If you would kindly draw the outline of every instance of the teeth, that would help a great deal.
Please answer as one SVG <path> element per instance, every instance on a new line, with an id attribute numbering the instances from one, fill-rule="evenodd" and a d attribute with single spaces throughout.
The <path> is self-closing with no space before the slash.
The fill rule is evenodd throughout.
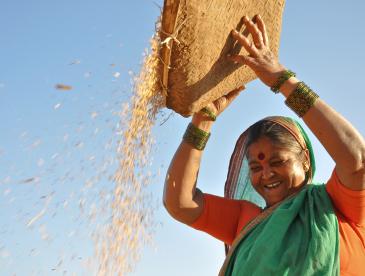
<path id="1" fill-rule="evenodd" d="M 274 188 L 280 185 L 280 182 L 276 182 L 271 184 L 265 185 L 265 187 L 270 188 Z"/>

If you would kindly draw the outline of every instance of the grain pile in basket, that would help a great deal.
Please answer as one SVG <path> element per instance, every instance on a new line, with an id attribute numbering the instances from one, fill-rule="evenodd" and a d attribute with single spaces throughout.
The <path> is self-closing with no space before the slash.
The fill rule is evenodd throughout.
<path id="1" fill-rule="evenodd" d="M 244 49 L 235 43 L 229 34 L 233 28 L 248 35 L 241 20 L 244 15 L 253 18 L 256 14 L 260 14 L 265 22 L 270 42 L 270 47 L 274 54 L 278 56 L 282 16 L 285 0 L 165 0 L 164 4 L 160 35 L 162 43 L 160 53 L 161 58 L 160 71 L 161 81 L 166 97 L 166 106 L 186 117 L 198 111 L 212 101 L 234 89 L 255 79 L 255 74 L 246 66 L 238 65 L 226 59 L 227 54 L 247 54 Z"/>

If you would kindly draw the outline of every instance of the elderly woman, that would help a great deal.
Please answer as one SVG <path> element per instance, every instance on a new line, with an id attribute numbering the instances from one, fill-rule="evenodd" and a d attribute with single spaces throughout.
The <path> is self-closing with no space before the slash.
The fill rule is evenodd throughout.
<path id="1" fill-rule="evenodd" d="M 302 127 L 293 119 L 282 117 L 268 117 L 250 126 L 239 138 L 231 158 L 225 189 L 225 198 L 203 193 L 195 187 L 203 150 L 216 117 L 226 109 L 239 93 L 239 89 L 227 94 L 194 115 L 181 144 L 177 150 L 168 170 L 164 190 L 164 204 L 170 214 L 179 221 L 197 229 L 204 231 L 226 243 L 228 252 L 219 275 L 364 275 L 365 271 L 365 143 L 363 138 L 351 124 L 322 100 L 304 83 L 299 81 L 293 73 L 280 64 L 269 49 L 269 42 L 264 23 L 258 15 L 253 21 L 245 16 L 243 20 L 253 39 L 253 44 L 245 36 L 233 30 L 231 36 L 249 52 L 248 56 L 235 55 L 227 57 L 235 62 L 247 65 L 254 71 L 259 79 L 276 93 L 281 92 L 286 99 L 285 103 L 302 118 L 336 163 L 332 176 L 325 185 L 313 185 L 312 181 L 315 171 L 315 161 L 310 142 Z M 250 200 L 250 189 L 255 191 L 266 201 L 266 207 L 262 209 Z"/>

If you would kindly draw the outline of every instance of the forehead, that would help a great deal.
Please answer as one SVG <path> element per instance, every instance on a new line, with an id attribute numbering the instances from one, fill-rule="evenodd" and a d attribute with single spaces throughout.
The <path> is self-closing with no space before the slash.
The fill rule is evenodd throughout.
<path id="1" fill-rule="evenodd" d="M 293 155 L 292 151 L 288 149 L 281 147 L 275 146 L 270 139 L 266 137 L 263 137 L 258 140 L 250 145 L 248 149 L 248 156 L 247 156 L 249 160 L 254 160 L 261 159 L 263 156 L 265 160 L 266 159 L 278 156 L 282 156 Z"/>

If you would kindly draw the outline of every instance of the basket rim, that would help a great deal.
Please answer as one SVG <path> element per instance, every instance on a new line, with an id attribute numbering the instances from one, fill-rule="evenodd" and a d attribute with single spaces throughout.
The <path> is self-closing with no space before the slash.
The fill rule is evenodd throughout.
<path id="1" fill-rule="evenodd" d="M 176 23 L 178 16 L 178 12 L 180 5 L 180 0 L 164 0 L 164 4 L 162 16 L 160 35 L 161 43 L 161 59 L 163 68 L 162 69 L 162 88 L 163 92 L 167 97 L 168 93 L 169 70 L 170 68 L 172 48 L 174 43 L 175 35 Z"/>

